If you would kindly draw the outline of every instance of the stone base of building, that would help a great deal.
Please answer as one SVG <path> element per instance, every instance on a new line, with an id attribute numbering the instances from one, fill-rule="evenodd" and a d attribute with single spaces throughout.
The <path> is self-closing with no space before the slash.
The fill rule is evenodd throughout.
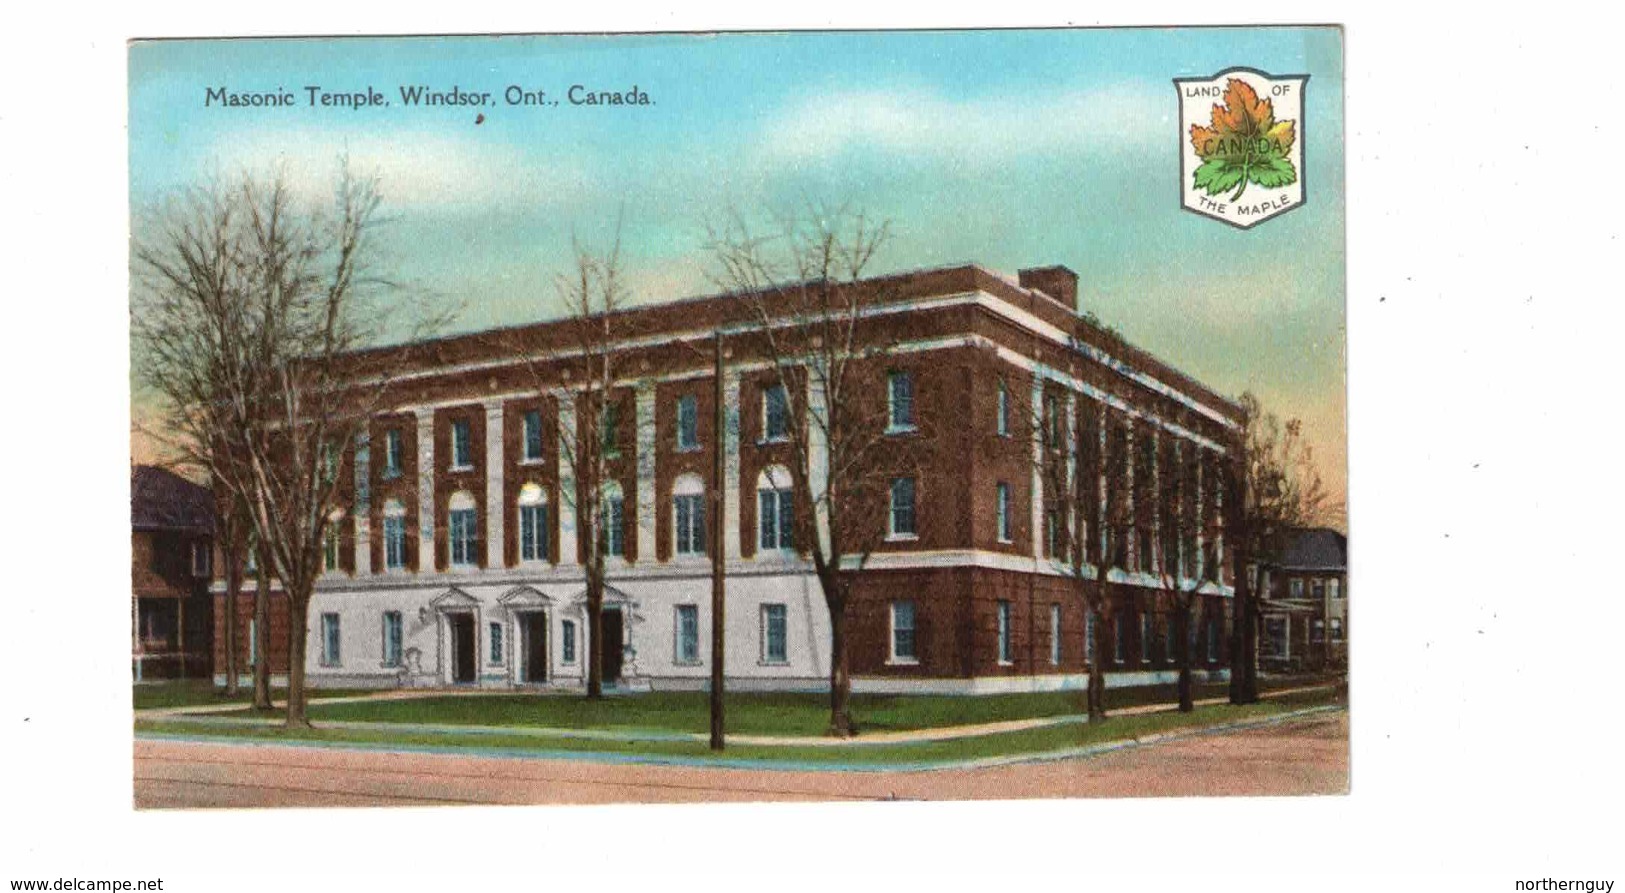
<path id="1" fill-rule="evenodd" d="M 590 634 L 580 570 L 561 568 L 534 573 L 325 582 L 312 597 L 306 634 L 307 678 L 312 688 L 582 691 Z M 968 565 L 867 571 L 855 582 L 848 611 L 847 653 L 856 693 L 987 694 L 1084 689 L 1095 659 L 1087 653 L 1088 612 L 1076 581 L 1051 574 Z M 710 579 L 704 569 L 683 567 L 665 572 L 629 572 L 611 578 L 605 596 L 606 676 L 620 679 L 615 691 L 702 691 L 709 685 Z M 830 619 L 815 575 L 793 565 L 729 577 L 726 626 L 728 686 L 733 691 L 827 691 L 831 642 Z M 1174 634 L 1176 594 L 1133 581 L 1107 584 L 1107 605 L 1096 640 L 1110 688 L 1168 684 L 1176 680 Z M 1229 597 L 1222 592 L 1196 595 L 1188 631 L 1198 681 L 1226 679 Z M 284 671 L 288 649 L 285 611 L 274 611 L 271 629 L 271 668 Z"/>

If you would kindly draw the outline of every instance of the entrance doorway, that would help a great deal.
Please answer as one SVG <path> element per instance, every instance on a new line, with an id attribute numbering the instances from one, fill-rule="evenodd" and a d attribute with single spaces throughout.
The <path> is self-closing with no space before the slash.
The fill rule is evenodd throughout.
<path id="1" fill-rule="evenodd" d="M 526 683 L 543 683 L 547 681 L 547 615 L 539 611 L 520 614 L 520 681 Z"/>
<path id="2" fill-rule="evenodd" d="M 473 613 L 450 613 L 447 618 L 450 624 L 453 677 L 453 682 L 460 684 L 470 684 L 475 682 L 477 650 Z"/>
<path id="3" fill-rule="evenodd" d="M 602 665 L 603 679 L 606 683 L 612 683 L 621 678 L 623 661 L 623 615 L 620 608 L 605 606 L 602 613 L 603 649 L 603 661 Z"/>

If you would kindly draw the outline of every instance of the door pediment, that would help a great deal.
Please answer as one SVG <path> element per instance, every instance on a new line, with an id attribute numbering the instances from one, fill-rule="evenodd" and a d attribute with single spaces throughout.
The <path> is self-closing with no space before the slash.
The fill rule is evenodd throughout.
<path id="1" fill-rule="evenodd" d="M 476 609 L 479 604 L 478 600 L 463 590 L 457 587 L 452 587 L 445 592 L 438 596 L 430 602 L 430 607 L 439 611 Z"/>
<path id="2" fill-rule="evenodd" d="M 512 609 L 551 608 L 554 604 L 554 599 L 538 589 L 529 585 L 521 585 L 513 588 L 500 597 L 499 604 Z"/>

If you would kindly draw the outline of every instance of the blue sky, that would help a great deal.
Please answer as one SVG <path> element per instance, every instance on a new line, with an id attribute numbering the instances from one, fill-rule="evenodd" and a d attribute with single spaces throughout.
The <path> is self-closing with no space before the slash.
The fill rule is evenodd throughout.
<path id="1" fill-rule="evenodd" d="M 640 300 L 660 301 L 709 291 L 703 223 L 733 207 L 754 211 L 813 201 L 850 206 L 893 221 L 894 235 L 876 271 L 973 261 L 1012 273 L 1019 267 L 1063 263 L 1080 273 L 1080 304 L 1143 346 L 1228 394 L 1254 389 L 1274 410 L 1303 419 L 1330 485 L 1345 487 L 1342 36 L 1334 29 L 1265 28 L 992 31 L 152 42 L 130 48 L 130 189 L 137 209 L 202 176 L 282 165 L 313 196 L 328 188 L 339 153 L 378 175 L 389 212 L 386 251 L 398 272 L 462 308 L 457 328 L 470 329 L 555 316 L 552 276 L 567 267 L 571 233 L 602 240 L 621 210 L 628 271 Z M 1176 77 L 1207 76 L 1238 64 L 1277 74 L 1310 74 L 1303 131 L 1307 205 L 1245 232 L 1179 209 Z M 508 107 L 500 97 L 510 83 L 559 97 L 574 83 L 596 90 L 642 89 L 655 105 L 636 108 Z M 496 105 L 482 109 L 404 107 L 397 87 L 414 85 L 491 92 Z M 295 92 L 299 105 L 280 109 L 204 108 L 206 88 Z M 346 92 L 373 86 L 394 103 L 378 109 L 309 108 L 305 85 Z"/>

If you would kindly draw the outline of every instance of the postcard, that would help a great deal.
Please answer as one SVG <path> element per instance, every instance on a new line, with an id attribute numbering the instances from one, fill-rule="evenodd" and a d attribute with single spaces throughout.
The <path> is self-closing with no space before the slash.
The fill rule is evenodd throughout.
<path id="1" fill-rule="evenodd" d="M 133 799 L 139 809 L 262 807 L 1343 794 L 1349 790 L 1350 587 L 1346 512 L 1343 31 L 1328 26 L 682 33 L 142 40 L 129 44 Z"/>

